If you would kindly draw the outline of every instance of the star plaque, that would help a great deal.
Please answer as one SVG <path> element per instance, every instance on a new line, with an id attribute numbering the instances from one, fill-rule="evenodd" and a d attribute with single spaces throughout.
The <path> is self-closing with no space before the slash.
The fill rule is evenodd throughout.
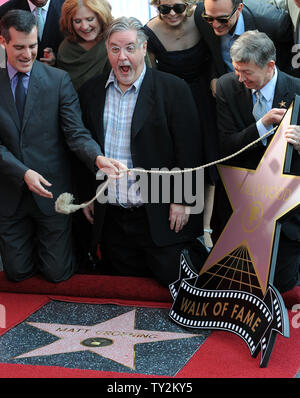
<path id="1" fill-rule="evenodd" d="M 135 327 L 136 310 L 133 310 L 126 313 L 92 326 L 29 322 L 28 324 L 39 329 L 52 334 L 59 338 L 56 341 L 26 353 L 16 356 L 15 359 L 25 358 L 39 356 L 45 356 L 82 351 L 88 351 L 121 364 L 135 370 L 135 344 L 148 343 L 190 338 L 193 338 L 197 335 L 189 333 L 180 333 L 160 331 L 138 330 Z"/>
<path id="2" fill-rule="evenodd" d="M 252 170 L 222 165 L 218 166 L 221 177 L 233 210 L 232 214 L 199 274 L 193 272 L 188 252 L 184 252 L 181 257 L 181 273 L 179 279 L 169 287 L 175 301 L 169 315 L 177 322 L 192 327 L 228 330 L 240 336 L 247 344 L 253 357 L 261 350 L 261 367 L 267 366 L 278 332 L 285 337 L 289 336 L 287 312 L 280 294 L 272 284 L 274 275 L 282 219 L 299 207 L 300 189 L 300 177 L 286 173 L 286 159 L 291 151 L 284 137 L 284 131 L 294 118 L 296 112 L 291 104 L 256 170 Z M 295 100 L 299 105 L 299 96 Z"/>
<path id="3" fill-rule="evenodd" d="M 168 316 L 169 308 L 152 306 L 141 307 L 104 303 L 67 302 L 55 300 L 51 300 L 23 321 L 9 330 L 0 337 L 0 363 L 63 367 L 71 369 L 91 369 L 96 371 L 135 374 L 171 377 L 175 376 L 193 356 L 209 335 L 209 331 L 186 330 L 173 322 Z"/>

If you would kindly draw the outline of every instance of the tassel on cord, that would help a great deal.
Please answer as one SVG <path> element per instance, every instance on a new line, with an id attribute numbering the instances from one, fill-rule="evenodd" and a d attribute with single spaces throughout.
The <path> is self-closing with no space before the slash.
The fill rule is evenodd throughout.
<path id="1" fill-rule="evenodd" d="M 69 214 L 77 211 L 78 210 L 86 207 L 97 199 L 107 187 L 109 183 L 109 179 L 107 179 L 98 191 L 94 198 L 93 198 L 89 201 L 85 203 L 79 204 L 80 205 L 73 204 L 74 198 L 73 194 L 68 193 L 64 193 L 60 195 L 57 199 L 55 203 L 55 208 L 56 212 L 63 214 Z"/>

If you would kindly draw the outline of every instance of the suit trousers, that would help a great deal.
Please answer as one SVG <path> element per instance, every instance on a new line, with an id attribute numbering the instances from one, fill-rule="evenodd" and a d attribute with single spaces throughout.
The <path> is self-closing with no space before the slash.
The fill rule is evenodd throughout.
<path id="1" fill-rule="evenodd" d="M 100 243 L 100 248 L 102 256 L 102 270 L 103 274 L 128 276 L 151 277 L 155 279 L 164 286 L 168 286 L 179 278 L 180 259 L 180 255 L 183 249 L 189 249 L 192 242 L 185 242 L 168 246 L 158 247 L 153 241 L 150 233 L 150 229 L 145 207 L 132 208 L 126 209 L 119 206 L 107 205 L 103 229 L 103 238 Z"/>
<path id="2" fill-rule="evenodd" d="M 73 256 L 72 238 L 71 231 L 71 217 L 59 214 L 47 216 L 41 212 L 36 203 L 31 192 L 26 188 L 16 212 L 13 216 L 6 217 L 0 216 L 0 251 L 2 258 L 4 271 L 8 279 L 14 281 L 22 281 L 32 276 L 38 272 L 42 273 L 49 282 L 59 282 L 68 279 L 76 270 L 76 262 Z"/>

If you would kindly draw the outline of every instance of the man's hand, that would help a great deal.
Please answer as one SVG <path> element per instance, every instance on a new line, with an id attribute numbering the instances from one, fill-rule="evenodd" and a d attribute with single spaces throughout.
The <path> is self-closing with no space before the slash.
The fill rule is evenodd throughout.
<path id="1" fill-rule="evenodd" d="M 174 227 L 176 233 L 182 230 L 183 228 L 187 223 L 189 219 L 189 213 L 190 215 L 189 207 L 187 206 L 182 205 L 178 204 L 172 204 L 174 203 L 170 204 L 169 218 L 170 224 L 170 229 L 174 231 Z"/>
<path id="2" fill-rule="evenodd" d="M 126 166 L 120 162 L 114 159 L 105 157 L 103 156 L 97 156 L 96 160 L 96 164 L 99 169 L 100 170 L 111 178 L 118 178 L 122 177 L 124 172 L 125 173 L 129 171 L 128 170 Z"/>
<path id="3" fill-rule="evenodd" d="M 48 198 L 53 198 L 53 196 L 51 192 L 45 189 L 42 185 L 43 184 L 49 187 L 53 184 L 47 181 L 44 177 L 35 171 L 30 169 L 27 171 L 24 176 L 24 180 L 28 187 L 30 191 L 34 192 L 40 196 Z"/>
<path id="4" fill-rule="evenodd" d="M 94 222 L 94 203 L 92 203 L 82 209 L 83 212 L 86 218 L 90 224 L 93 224 Z"/>
<path id="5" fill-rule="evenodd" d="M 216 97 L 216 88 L 217 80 L 219 79 L 215 78 L 211 80 L 210 85 L 211 90 L 213 97 Z"/>
<path id="6" fill-rule="evenodd" d="M 295 150 L 298 151 L 300 151 L 300 126 L 296 125 L 290 125 L 287 129 L 284 134 L 287 141 L 288 142 L 293 145 Z"/>
<path id="7" fill-rule="evenodd" d="M 47 64 L 51 66 L 54 66 L 56 61 L 56 58 L 52 49 L 53 48 L 48 47 L 44 49 L 44 54 L 43 52 L 44 57 L 42 58 L 40 58 L 40 62 L 46 63 Z"/>
<path id="8" fill-rule="evenodd" d="M 269 126 L 280 123 L 286 111 L 286 109 L 282 108 L 273 108 L 263 116 L 261 120 L 263 124 L 266 128 Z"/>

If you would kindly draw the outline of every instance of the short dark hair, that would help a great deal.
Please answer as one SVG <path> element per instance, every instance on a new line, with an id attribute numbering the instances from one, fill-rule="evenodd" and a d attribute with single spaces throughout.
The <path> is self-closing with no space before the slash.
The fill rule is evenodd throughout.
<path id="1" fill-rule="evenodd" d="M 233 9 L 238 7 L 240 3 L 243 3 L 243 0 L 231 0 L 233 7 Z M 219 0 L 215 0 L 213 1 L 217 1 Z M 204 0 L 204 4 L 205 2 L 205 0 Z"/>
<path id="2" fill-rule="evenodd" d="M 8 30 L 12 27 L 16 29 L 17 31 L 22 32 L 28 34 L 32 31 L 33 27 L 37 25 L 35 16 L 31 12 L 22 10 L 10 10 L 1 18 L 0 23 L 0 33 L 4 38 L 7 43 L 9 42 L 11 38 Z"/>

